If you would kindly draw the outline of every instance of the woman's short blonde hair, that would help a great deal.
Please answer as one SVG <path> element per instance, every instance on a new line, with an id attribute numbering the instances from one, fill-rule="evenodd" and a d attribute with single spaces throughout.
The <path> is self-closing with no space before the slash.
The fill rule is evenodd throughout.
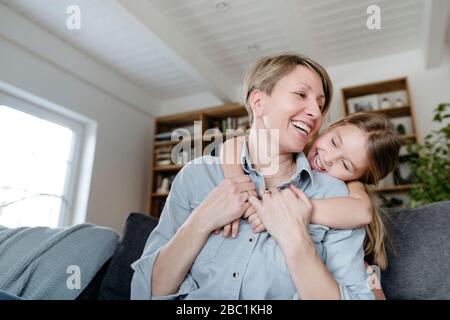
<path id="1" fill-rule="evenodd" d="M 249 114 L 250 122 L 253 122 L 253 113 L 248 100 L 252 92 L 257 89 L 269 95 L 271 94 L 274 87 L 282 78 L 290 73 L 299 65 L 306 67 L 316 72 L 321 79 L 325 98 L 325 102 L 322 112 L 323 116 L 328 111 L 332 96 L 333 89 L 331 80 L 325 69 L 318 63 L 304 56 L 295 54 L 284 54 L 276 56 L 260 58 L 248 71 L 244 80 L 244 88 L 245 106 Z"/>

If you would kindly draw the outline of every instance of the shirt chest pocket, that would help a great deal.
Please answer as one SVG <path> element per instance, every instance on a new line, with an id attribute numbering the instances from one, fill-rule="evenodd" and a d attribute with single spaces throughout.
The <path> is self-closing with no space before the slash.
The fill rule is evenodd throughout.
<path id="1" fill-rule="evenodd" d="M 199 263 L 209 261 L 215 258 L 217 255 L 222 244 L 225 239 L 221 234 L 218 235 L 212 234 L 208 239 L 195 260 L 194 263 Z"/>
<path id="2" fill-rule="evenodd" d="M 225 239 L 222 234 L 217 235 L 211 234 L 205 243 L 203 247 L 195 259 L 194 264 L 202 262 L 210 261 L 210 260 L 215 258 L 222 244 Z M 192 211 L 200 205 L 201 201 L 197 200 L 193 200 L 190 206 Z"/>

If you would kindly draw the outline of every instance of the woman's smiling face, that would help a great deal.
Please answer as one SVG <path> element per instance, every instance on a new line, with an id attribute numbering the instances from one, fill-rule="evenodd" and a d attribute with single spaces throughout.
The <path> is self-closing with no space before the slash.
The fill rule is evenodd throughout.
<path id="1" fill-rule="evenodd" d="M 266 94 L 260 92 L 259 104 L 262 108 L 254 113 L 261 123 L 260 127 L 271 130 L 279 130 L 279 144 L 281 153 L 290 153 L 301 152 L 306 144 L 317 130 L 321 127 L 322 119 L 321 110 L 325 102 L 322 80 L 316 72 L 303 66 L 297 66 L 293 71 L 281 79 L 274 87 L 270 95 Z"/>
<path id="2" fill-rule="evenodd" d="M 320 171 L 344 181 L 349 181 L 358 179 L 366 173 L 369 167 L 368 148 L 368 139 L 366 134 L 355 125 L 348 124 L 341 126 L 333 127 L 328 130 L 315 141 L 308 153 L 308 160 L 313 170 Z"/>

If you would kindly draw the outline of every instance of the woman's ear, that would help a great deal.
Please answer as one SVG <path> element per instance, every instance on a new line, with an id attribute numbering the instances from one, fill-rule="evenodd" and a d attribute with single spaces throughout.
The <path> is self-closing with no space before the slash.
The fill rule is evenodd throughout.
<path id="1" fill-rule="evenodd" d="M 264 112 L 263 102 L 264 94 L 261 90 L 254 89 L 250 95 L 249 99 L 249 103 L 253 113 L 254 118 L 259 118 L 263 116 Z"/>

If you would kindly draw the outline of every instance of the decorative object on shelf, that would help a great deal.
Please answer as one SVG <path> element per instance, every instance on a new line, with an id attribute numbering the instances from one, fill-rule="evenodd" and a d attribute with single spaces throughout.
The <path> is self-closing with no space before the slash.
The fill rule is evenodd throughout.
<path id="1" fill-rule="evenodd" d="M 390 208 L 403 206 L 404 202 L 401 198 L 394 196 L 388 197 L 382 194 L 380 194 L 381 203 L 381 207 Z"/>
<path id="2" fill-rule="evenodd" d="M 364 112 L 377 110 L 379 109 L 378 96 L 377 94 L 371 94 L 369 95 L 361 96 L 348 99 L 347 102 L 349 113 Z"/>
<path id="3" fill-rule="evenodd" d="M 403 107 L 405 105 L 403 101 L 404 100 L 402 100 L 399 98 L 397 98 L 394 105 L 396 107 Z"/>
<path id="4" fill-rule="evenodd" d="M 379 188 L 383 188 L 394 185 L 394 179 L 393 172 L 392 172 L 388 174 L 384 179 L 380 180 L 377 187 Z"/>
<path id="5" fill-rule="evenodd" d="M 409 166 L 409 161 L 404 161 L 406 162 L 400 162 L 394 170 L 393 174 L 394 178 L 394 182 L 396 185 L 400 185 L 411 184 L 413 180 L 413 177 L 410 165 Z"/>
<path id="6" fill-rule="evenodd" d="M 399 135 L 408 135 L 413 134 L 413 127 L 411 117 L 407 116 L 403 117 L 399 117 L 390 119 L 391 122 L 396 131 Z"/>
<path id="7" fill-rule="evenodd" d="M 386 109 L 394 107 L 396 108 L 401 107 L 407 106 L 408 104 L 407 94 L 406 90 L 397 90 L 399 91 L 394 91 L 382 93 L 379 94 L 380 104 L 384 101 L 390 101 L 389 106 L 384 107 L 381 104 L 381 109 Z"/>
<path id="8" fill-rule="evenodd" d="M 380 104 L 380 108 L 383 109 L 388 109 L 392 107 L 391 101 L 390 101 L 388 97 L 384 97 L 381 102 Z"/>
<path id="9" fill-rule="evenodd" d="M 399 135 L 404 135 L 406 134 L 406 130 L 405 126 L 401 123 L 397 125 L 396 130 Z"/>
<path id="10" fill-rule="evenodd" d="M 168 193 L 169 191 L 169 179 L 170 178 L 166 177 L 164 178 L 163 178 L 160 186 L 157 190 L 157 193 Z"/>
<path id="11" fill-rule="evenodd" d="M 450 138 L 450 122 L 448 121 L 450 117 L 450 103 L 442 103 L 435 108 L 433 121 L 437 126 L 447 123 L 438 130 L 434 130 L 424 138 L 424 144 L 418 143 L 408 145 L 408 151 L 417 156 L 410 159 L 411 169 L 414 175 L 414 180 L 415 186 L 410 190 L 411 206 L 414 207 L 424 204 L 439 201 L 450 200 L 450 160 L 449 156 Z"/>
<path id="12" fill-rule="evenodd" d="M 400 157 L 403 156 L 409 155 L 408 148 L 408 146 L 406 145 L 402 145 L 399 151 L 399 155 Z"/>

